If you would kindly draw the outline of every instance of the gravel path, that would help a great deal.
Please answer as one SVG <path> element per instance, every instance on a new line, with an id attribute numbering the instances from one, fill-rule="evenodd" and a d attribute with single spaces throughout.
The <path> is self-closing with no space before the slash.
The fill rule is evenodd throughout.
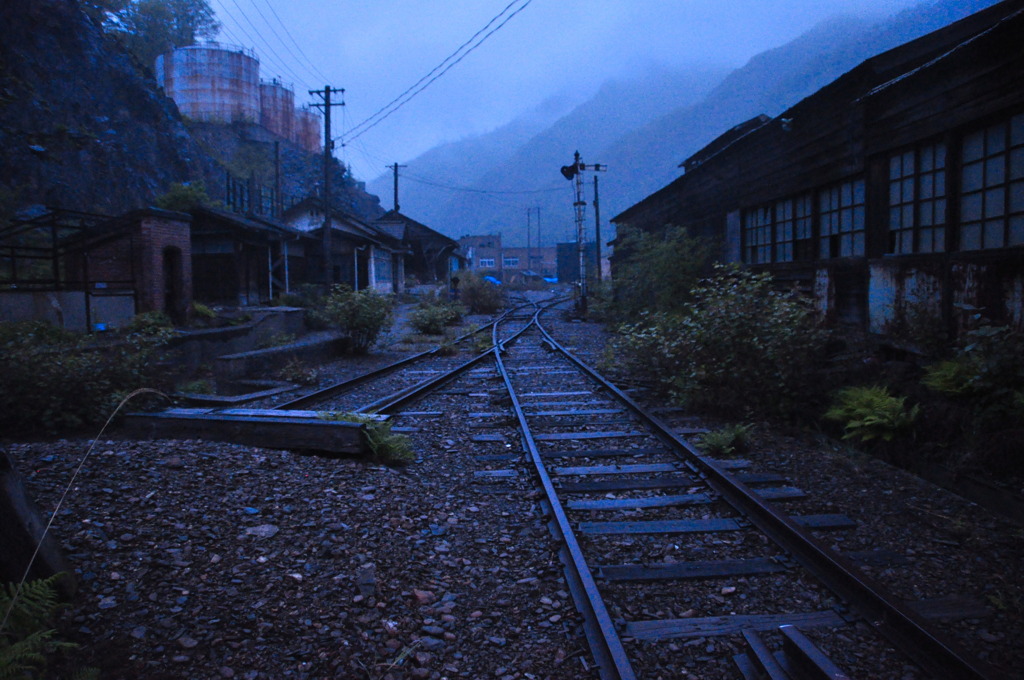
<path id="1" fill-rule="evenodd" d="M 419 459 L 405 470 L 198 440 L 126 441 L 111 439 L 98 442 L 53 528 L 81 579 L 81 589 L 61 628 L 66 638 L 82 643 L 74 663 L 101 668 L 103 678 L 554 678 L 597 678 L 533 492 L 526 486 L 511 493 L 484 489 L 472 479 L 471 455 L 494 452 L 469 439 L 476 433 L 458 413 L 449 413 L 412 434 Z M 911 557 L 909 565 L 872 574 L 911 599 L 966 593 L 990 606 L 992 616 L 948 624 L 948 631 L 1011 677 L 1024 667 L 1022 615 L 1024 560 L 1023 530 L 911 476 L 814 437 L 759 428 L 751 458 L 762 469 L 783 472 L 812 494 L 806 512 L 846 512 L 861 524 L 838 548 L 888 547 Z M 6 444 L 41 508 L 51 508 L 90 444 L 84 440 Z M 596 363 L 606 338 L 598 326 L 588 324 L 572 343 Z M 448 390 L 478 390 L 478 376 L 451 385 Z M 353 372 L 354 363 L 336 362 L 327 378 Z"/>

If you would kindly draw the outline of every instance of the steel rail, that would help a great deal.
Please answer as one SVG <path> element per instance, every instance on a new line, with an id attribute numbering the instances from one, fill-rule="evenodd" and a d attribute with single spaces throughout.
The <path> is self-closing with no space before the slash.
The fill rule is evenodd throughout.
<path id="1" fill-rule="evenodd" d="M 863 574 L 848 560 L 821 543 L 786 515 L 763 501 L 745 485 L 719 466 L 701 455 L 692 445 L 681 439 L 659 418 L 648 411 L 555 340 L 538 318 L 537 325 L 549 346 L 562 354 L 593 380 L 612 394 L 652 428 L 659 438 L 729 503 L 769 536 L 845 601 L 871 626 L 934 677 L 956 679 L 997 680 L 998 675 L 981 660 L 970 658 L 878 582 Z"/>
<path id="2" fill-rule="evenodd" d="M 512 407 L 520 426 L 523 439 L 544 491 L 548 505 L 567 555 L 563 561 L 571 577 L 569 581 L 576 581 L 585 593 L 585 597 L 577 601 L 577 605 L 588 624 L 588 637 L 603 680 L 634 680 L 636 676 L 620 638 L 614 621 L 609 613 L 581 548 L 542 458 L 515 389 L 502 359 L 499 347 L 503 347 L 504 343 L 495 347 L 495 362 L 512 402 Z M 545 309 L 539 309 L 525 330 L 538 323 L 538 317 Z"/>
<path id="3" fill-rule="evenodd" d="M 398 391 L 359 408 L 356 412 L 372 414 L 390 414 L 398 408 L 417 399 L 457 377 L 493 354 L 497 358 L 505 349 L 505 344 L 513 342 L 530 328 L 532 321 L 510 337 L 500 341 L 497 340 L 497 327 L 514 312 L 531 305 L 538 307 L 537 303 L 531 302 L 508 311 L 489 325 L 492 330 L 492 347 L 451 370 L 417 384 Z M 558 299 L 549 303 L 553 305 L 563 300 Z M 538 309 L 534 316 L 542 310 Z"/>
<path id="4" fill-rule="evenodd" d="M 404 358 L 386 366 L 376 369 L 347 380 L 336 383 L 273 407 L 273 410 L 286 410 L 301 409 L 311 404 L 340 394 L 428 357 L 437 355 L 442 347 L 438 346 L 420 353 Z M 481 325 L 469 332 L 455 338 L 454 342 L 459 343 L 499 323 L 506 317 L 532 303 L 527 303 L 508 310 L 490 322 Z"/>

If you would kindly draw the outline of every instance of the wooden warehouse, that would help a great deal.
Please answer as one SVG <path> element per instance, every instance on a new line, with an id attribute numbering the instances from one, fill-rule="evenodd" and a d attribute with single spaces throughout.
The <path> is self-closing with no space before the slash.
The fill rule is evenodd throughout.
<path id="1" fill-rule="evenodd" d="M 826 319 L 880 333 L 895 333 L 903 325 L 926 314 L 955 331 L 967 304 L 979 308 L 993 321 L 1024 327 L 1024 72 L 1024 0 L 1007 0 L 933 33 L 873 57 L 777 117 L 762 116 L 740 124 L 682 163 L 685 175 L 613 218 L 620 238 L 633 230 L 656 231 L 675 224 L 716 240 L 722 259 L 771 272 L 779 281 L 812 294 Z"/>

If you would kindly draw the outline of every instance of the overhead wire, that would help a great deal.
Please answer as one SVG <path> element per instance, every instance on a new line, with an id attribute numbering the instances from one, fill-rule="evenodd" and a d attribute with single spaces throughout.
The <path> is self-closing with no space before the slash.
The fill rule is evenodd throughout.
<path id="1" fill-rule="evenodd" d="M 243 18 L 249 25 L 270 54 L 263 55 L 266 59 L 275 69 L 279 69 L 282 76 L 287 74 L 294 78 L 295 82 L 304 88 L 309 89 L 307 81 L 288 66 L 259 31 L 251 20 L 236 0 L 231 0 Z M 231 18 L 236 27 L 240 30 L 255 44 L 256 40 L 252 37 L 243 25 L 235 19 L 227 9 L 227 7 L 222 3 L 221 8 L 229 18 Z M 274 59 L 269 58 L 272 54 Z"/>
<path id="2" fill-rule="evenodd" d="M 309 75 L 316 75 L 302 64 L 298 56 L 284 40 L 273 25 L 259 7 L 254 0 L 252 0 L 252 5 L 263 21 L 271 31 L 281 46 L 285 48 L 294 61 L 296 65 L 301 67 Z M 286 29 L 275 11 L 275 16 L 279 24 Z"/>
<path id="3" fill-rule="evenodd" d="M 414 98 L 461 61 L 530 4 L 533 0 L 526 0 L 494 28 L 485 34 L 482 38 L 459 55 L 462 50 L 499 19 L 520 0 L 513 0 L 497 15 L 490 20 L 487 24 L 420 80 L 375 113 L 341 136 L 343 138 L 347 136 L 348 141 L 352 141 L 378 125 Z"/>
<path id="4" fill-rule="evenodd" d="M 318 69 L 313 61 L 307 56 L 293 36 L 272 5 L 268 0 L 264 0 L 264 2 L 274 15 L 277 20 L 288 37 L 295 46 L 298 52 L 311 68 L 311 73 L 321 78 L 325 83 L 329 79 Z"/>

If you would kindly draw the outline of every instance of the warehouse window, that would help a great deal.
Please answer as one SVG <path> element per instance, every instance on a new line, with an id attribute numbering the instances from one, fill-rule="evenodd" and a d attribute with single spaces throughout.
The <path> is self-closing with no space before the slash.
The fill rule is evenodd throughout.
<path id="1" fill-rule="evenodd" d="M 889 160 L 889 253 L 940 252 L 945 251 L 946 193 L 945 185 L 946 149 L 944 144 L 939 143 L 924 146 L 892 156 Z"/>
<path id="2" fill-rule="evenodd" d="M 771 206 L 764 206 L 745 211 L 743 221 L 744 262 L 750 264 L 771 263 L 772 243 L 771 239 L 773 222 Z"/>
<path id="3" fill-rule="evenodd" d="M 495 268 L 495 258 L 480 258 L 479 263 L 479 268 Z"/>
<path id="4" fill-rule="evenodd" d="M 813 244 L 812 240 L 813 212 L 811 194 L 778 201 L 775 205 L 775 262 L 788 262 L 796 260 L 804 260 L 813 258 Z"/>
<path id="5" fill-rule="evenodd" d="M 1018 114 L 1010 119 L 967 134 L 962 144 L 960 249 L 975 250 L 1024 244 L 1024 114 Z"/>
<path id="6" fill-rule="evenodd" d="M 519 257 L 504 257 L 503 260 L 503 267 L 510 268 L 515 268 L 519 267 Z"/>
<path id="7" fill-rule="evenodd" d="M 840 183 L 819 191 L 820 230 L 820 242 L 819 257 L 830 258 L 864 255 L 865 251 L 865 188 L 863 178 Z"/>

